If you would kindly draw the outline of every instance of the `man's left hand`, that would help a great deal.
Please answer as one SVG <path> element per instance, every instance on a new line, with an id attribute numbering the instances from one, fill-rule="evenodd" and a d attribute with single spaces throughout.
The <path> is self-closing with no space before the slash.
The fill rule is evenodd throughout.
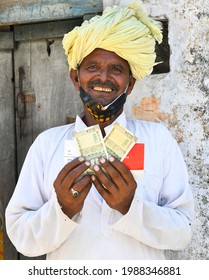
<path id="1" fill-rule="evenodd" d="M 106 202 L 111 208 L 119 211 L 120 213 L 125 214 L 127 213 L 129 209 L 133 199 L 137 185 L 135 180 L 129 169 L 121 162 L 117 159 L 111 156 L 108 160 L 101 157 L 100 162 L 101 166 L 97 165 L 94 166 L 94 171 L 96 176 L 92 175 L 92 180 L 96 188 L 100 194 Z"/>

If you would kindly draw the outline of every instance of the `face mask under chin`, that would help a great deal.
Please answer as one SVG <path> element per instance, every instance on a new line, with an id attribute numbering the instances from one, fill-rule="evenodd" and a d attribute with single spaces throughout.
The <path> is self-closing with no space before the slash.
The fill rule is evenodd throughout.
<path id="1" fill-rule="evenodd" d="M 126 101 L 126 91 L 124 92 L 112 102 L 108 105 L 107 106 L 103 106 L 99 103 L 95 101 L 80 87 L 80 96 L 83 103 L 89 112 L 93 117 L 96 120 L 101 123 L 106 122 L 114 118 L 121 109 Z"/>

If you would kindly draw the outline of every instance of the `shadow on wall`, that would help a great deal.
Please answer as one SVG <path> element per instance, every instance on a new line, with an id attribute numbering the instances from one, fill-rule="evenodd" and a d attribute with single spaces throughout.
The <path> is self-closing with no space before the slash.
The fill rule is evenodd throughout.
<path id="1" fill-rule="evenodd" d="M 161 44 L 156 43 L 156 53 L 157 55 L 156 62 L 161 62 L 155 66 L 154 66 L 152 74 L 157 74 L 168 73 L 170 70 L 169 57 L 170 59 L 170 48 L 168 42 L 168 20 L 166 19 L 162 20 L 158 20 L 162 23 L 163 40 Z"/>

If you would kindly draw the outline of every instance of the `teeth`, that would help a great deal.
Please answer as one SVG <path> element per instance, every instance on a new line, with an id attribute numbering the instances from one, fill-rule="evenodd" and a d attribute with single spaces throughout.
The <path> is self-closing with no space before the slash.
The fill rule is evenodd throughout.
<path id="1" fill-rule="evenodd" d="M 99 87 L 95 86 L 93 89 L 97 91 L 111 92 L 112 92 L 112 89 L 111 88 L 107 88 Z"/>

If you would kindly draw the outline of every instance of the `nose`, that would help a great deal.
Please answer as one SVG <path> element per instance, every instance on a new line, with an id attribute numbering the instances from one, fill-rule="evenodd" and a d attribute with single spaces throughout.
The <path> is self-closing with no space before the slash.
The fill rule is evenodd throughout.
<path id="1" fill-rule="evenodd" d="M 104 82 L 108 80 L 109 76 L 109 74 L 108 69 L 100 69 L 99 73 L 99 77 L 102 82 Z"/>

